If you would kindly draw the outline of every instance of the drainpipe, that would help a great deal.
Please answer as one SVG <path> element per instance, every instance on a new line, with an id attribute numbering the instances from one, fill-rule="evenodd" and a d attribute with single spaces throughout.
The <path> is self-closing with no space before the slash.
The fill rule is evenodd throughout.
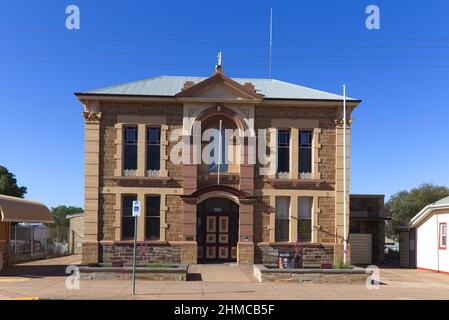
<path id="1" fill-rule="evenodd" d="M 346 223 L 347 217 L 347 200 L 346 169 L 346 114 L 346 86 L 347 85 L 343 84 L 343 182 L 344 204 L 344 220 L 343 233 L 344 231 L 343 238 L 343 261 L 345 265 L 347 261 L 347 221 Z"/>
<path id="2" fill-rule="evenodd" d="M 436 246 L 437 254 L 437 270 L 439 273 L 440 269 L 440 248 L 439 250 L 440 244 L 440 229 L 439 220 L 439 216 L 440 215 L 436 214 L 437 224 L 436 222 L 437 230 L 437 248 Z"/>

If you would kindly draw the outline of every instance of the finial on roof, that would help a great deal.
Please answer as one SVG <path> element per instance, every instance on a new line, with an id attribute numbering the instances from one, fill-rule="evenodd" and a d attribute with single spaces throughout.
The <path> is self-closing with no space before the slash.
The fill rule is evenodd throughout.
<path id="1" fill-rule="evenodd" d="M 222 52 L 219 52 L 217 58 L 218 58 L 218 62 L 215 68 L 215 71 L 218 72 L 222 73 Z"/>

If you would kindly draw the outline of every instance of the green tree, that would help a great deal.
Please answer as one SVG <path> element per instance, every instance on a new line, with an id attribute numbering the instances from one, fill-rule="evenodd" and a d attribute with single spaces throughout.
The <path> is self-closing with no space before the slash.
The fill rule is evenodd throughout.
<path id="1" fill-rule="evenodd" d="M 389 220 L 386 226 L 386 232 L 388 237 L 397 241 L 398 239 L 397 227 L 408 224 L 412 217 L 413 217 L 426 206 L 443 198 L 449 196 L 449 189 L 444 186 L 438 186 L 426 183 L 407 191 L 401 191 L 391 196 L 386 204 L 387 216 L 392 220 Z"/>
<path id="2" fill-rule="evenodd" d="M 17 181 L 15 177 L 15 175 L 8 171 L 7 167 L 0 166 L 0 194 L 17 197 L 23 198 L 27 191 L 27 187 L 20 187 L 17 185 Z"/>
<path id="3" fill-rule="evenodd" d="M 67 215 L 70 215 L 84 212 L 82 208 L 78 207 L 70 206 L 65 206 L 61 205 L 50 209 L 54 217 L 55 223 L 51 225 L 55 225 L 61 227 L 68 227 L 69 225 L 69 220 L 67 219 Z"/>

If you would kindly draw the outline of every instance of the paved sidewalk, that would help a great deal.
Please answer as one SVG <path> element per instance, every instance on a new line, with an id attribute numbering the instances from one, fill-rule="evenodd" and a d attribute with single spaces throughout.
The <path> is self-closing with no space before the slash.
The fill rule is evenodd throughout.
<path id="1" fill-rule="evenodd" d="M 205 282 L 232 283 L 244 283 L 257 282 L 256 278 L 252 275 L 252 266 L 248 266 L 238 265 L 234 263 L 230 264 L 213 264 L 193 265 L 189 266 L 189 273 L 195 276 L 193 278 L 198 280 L 200 279 Z"/>
<path id="2" fill-rule="evenodd" d="M 28 298 L 37 297 L 41 299 L 143 299 L 160 300 L 164 299 L 183 300 L 197 300 L 208 299 L 213 300 L 252 299 L 258 300 L 297 299 L 325 300 L 332 299 L 385 299 L 389 300 L 396 299 L 402 300 L 409 299 L 449 299 L 449 276 L 428 271 L 401 269 L 380 269 L 380 276 L 381 284 L 380 289 L 367 289 L 364 284 L 355 284 L 351 285 L 341 284 L 282 283 L 258 283 L 252 276 L 251 267 L 240 266 L 231 264 L 219 265 L 195 265 L 191 266 L 193 272 L 201 275 L 202 281 L 175 282 L 171 281 L 146 281 L 138 280 L 136 284 L 137 296 L 131 296 L 131 281 L 123 280 L 97 281 L 80 281 L 80 290 L 67 290 L 66 285 L 66 278 L 65 269 L 66 265 L 79 262 L 79 255 L 61 258 L 34 262 L 18 265 L 8 271 L 8 276 L 0 277 L 0 298 Z M 59 270 L 57 274 L 48 275 L 48 268 L 54 271 Z"/>

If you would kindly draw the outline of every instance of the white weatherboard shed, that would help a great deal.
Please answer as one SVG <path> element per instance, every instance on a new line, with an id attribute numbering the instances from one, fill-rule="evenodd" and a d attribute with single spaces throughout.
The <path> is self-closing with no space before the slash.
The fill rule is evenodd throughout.
<path id="1" fill-rule="evenodd" d="M 449 196 L 425 207 L 415 216 L 410 221 L 408 228 L 415 231 L 416 238 L 415 242 L 416 268 L 421 269 L 435 271 L 449 274 L 449 258 L 448 237 L 449 215 Z"/>

